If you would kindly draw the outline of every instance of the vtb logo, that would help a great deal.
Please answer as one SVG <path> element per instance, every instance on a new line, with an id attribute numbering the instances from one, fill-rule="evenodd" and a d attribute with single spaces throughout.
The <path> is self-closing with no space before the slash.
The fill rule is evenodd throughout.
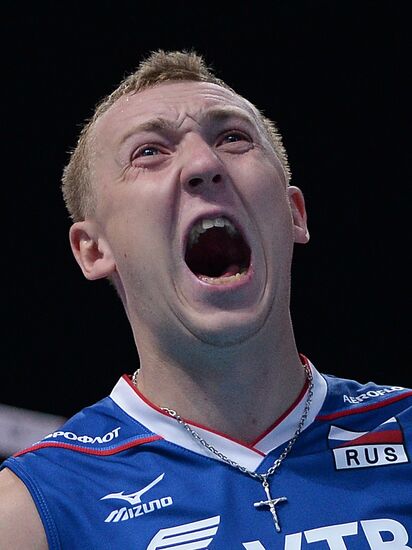
<path id="1" fill-rule="evenodd" d="M 278 537 L 276 546 L 276 550 L 302 550 L 314 543 L 314 548 L 327 547 L 331 550 L 347 550 L 350 543 L 350 548 L 358 548 L 374 550 L 382 550 L 390 548 L 394 550 L 411 550 L 408 540 L 408 534 L 406 529 L 399 521 L 388 519 L 374 519 L 370 520 L 355 521 L 343 524 L 329 525 L 290 534 Z M 159 530 L 145 550 L 208 550 L 214 548 L 223 548 L 224 541 L 219 543 L 218 529 L 220 525 L 220 516 L 216 516 L 198 521 Z M 225 544 L 224 548 L 254 550 L 273 550 L 273 543 L 267 547 L 259 540 L 237 543 L 232 540 Z"/>
<path id="2" fill-rule="evenodd" d="M 336 470 L 346 469 L 380 466 L 385 466 L 402 463 L 409 462 L 404 445 L 404 441 L 403 434 L 395 417 L 392 417 L 370 432 L 357 432 L 344 429 L 337 426 L 331 426 L 328 436 L 328 443 L 333 452 L 335 463 Z"/>

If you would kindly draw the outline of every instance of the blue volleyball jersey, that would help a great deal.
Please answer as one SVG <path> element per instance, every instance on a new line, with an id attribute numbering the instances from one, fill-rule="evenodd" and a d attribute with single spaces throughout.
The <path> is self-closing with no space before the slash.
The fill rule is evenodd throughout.
<path id="1" fill-rule="evenodd" d="M 136 389 L 126 375 L 120 379 L 110 396 L 78 413 L 58 430 L 3 463 L 25 483 L 37 507 L 45 529 L 50 549 L 193 550 L 203 549 L 238 550 L 400 550 L 412 548 L 412 391 L 398 387 L 359 383 L 320 374 L 311 366 L 314 379 L 313 399 L 305 427 L 289 454 L 270 481 L 270 495 L 279 500 L 275 508 L 281 527 L 277 532 L 262 483 L 228 464 L 202 446 L 174 419 L 146 400 Z M 265 473 L 278 457 L 295 431 L 305 405 L 307 386 L 292 407 L 269 429 L 251 444 L 245 444 L 195 424 L 191 425 L 203 438 L 226 456 L 252 471 Z"/>

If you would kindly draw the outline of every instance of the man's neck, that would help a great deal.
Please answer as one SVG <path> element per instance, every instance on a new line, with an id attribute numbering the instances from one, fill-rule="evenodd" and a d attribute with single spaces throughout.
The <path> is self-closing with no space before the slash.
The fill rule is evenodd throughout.
<path id="1" fill-rule="evenodd" d="M 296 399 L 305 383 L 305 373 L 295 346 L 291 327 L 287 327 L 287 333 L 263 340 L 260 336 L 239 345 L 218 349 L 203 345 L 187 345 L 184 357 L 173 357 L 159 353 L 159 346 L 139 346 L 141 368 L 138 379 L 138 388 L 149 400 L 161 407 L 167 407 L 176 411 L 182 417 L 234 438 L 247 442 L 253 442 L 286 411 Z"/>

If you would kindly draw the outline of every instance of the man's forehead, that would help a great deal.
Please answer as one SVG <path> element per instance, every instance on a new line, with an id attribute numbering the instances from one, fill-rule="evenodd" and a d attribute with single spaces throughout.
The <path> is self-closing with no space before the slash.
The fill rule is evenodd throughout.
<path id="1" fill-rule="evenodd" d="M 163 83 L 136 93 L 122 96 L 97 120 L 95 129 L 98 134 L 113 131 L 117 138 L 123 131 L 127 131 L 128 124 L 143 124 L 155 119 L 163 119 L 178 124 L 180 120 L 186 117 L 197 119 L 211 114 L 217 118 L 236 114 L 252 120 L 258 124 L 257 111 L 251 103 L 232 91 L 214 83 L 185 81 L 177 82 Z"/>

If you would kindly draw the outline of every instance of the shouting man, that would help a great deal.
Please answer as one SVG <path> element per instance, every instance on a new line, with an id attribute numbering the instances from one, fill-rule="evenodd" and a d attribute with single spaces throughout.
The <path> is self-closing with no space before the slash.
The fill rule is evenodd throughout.
<path id="1" fill-rule="evenodd" d="M 309 241 L 304 199 L 301 190 L 291 184 L 286 153 L 276 127 L 257 108 L 215 76 L 196 53 L 155 51 L 98 106 L 93 117 L 85 126 L 63 175 L 63 194 L 71 217 L 70 242 L 75 257 L 87 280 L 109 278 L 121 298 L 135 338 L 140 368 L 120 378 L 109 397 L 75 415 L 59 430 L 5 461 L 0 478 L 0 549 L 167 549 L 172 550 L 219 549 L 364 549 L 383 550 L 412 548 L 412 407 L 412 391 L 395 386 L 366 385 L 322 374 L 297 350 L 289 310 L 291 262 L 294 244 Z"/>

